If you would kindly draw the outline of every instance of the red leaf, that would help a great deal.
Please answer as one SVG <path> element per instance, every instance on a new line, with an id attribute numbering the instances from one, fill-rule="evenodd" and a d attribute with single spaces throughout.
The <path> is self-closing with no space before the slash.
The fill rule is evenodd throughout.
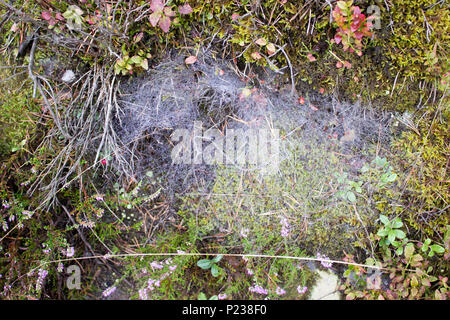
<path id="1" fill-rule="evenodd" d="M 336 68 L 337 68 L 339 69 L 343 67 L 343 63 L 340 61 L 339 60 L 336 64 Z"/>
<path id="2" fill-rule="evenodd" d="M 150 7 L 150 9 L 154 12 L 161 12 L 164 8 L 164 2 L 163 4 L 162 0 L 152 0 Z"/>
<path id="3" fill-rule="evenodd" d="M 266 47 L 268 55 L 270 56 L 274 54 L 276 50 L 274 44 L 272 43 L 268 43 Z"/>
<path id="4" fill-rule="evenodd" d="M 41 15 L 43 19 L 46 19 L 44 20 L 49 21 L 51 18 L 52 17 L 50 12 L 46 11 L 43 11 Z"/>
<path id="5" fill-rule="evenodd" d="M 361 9 L 357 6 L 353 6 L 353 13 L 358 16 L 361 15 Z"/>
<path id="6" fill-rule="evenodd" d="M 164 10 L 164 14 L 169 17 L 172 17 L 176 15 L 176 13 L 169 7 L 165 7 Z"/>
<path id="7" fill-rule="evenodd" d="M 258 60 L 262 58 L 262 57 L 259 52 L 256 51 L 252 53 L 251 56 L 253 59 Z"/>
<path id="8" fill-rule="evenodd" d="M 322 94 L 324 94 L 325 90 L 324 88 L 320 88 L 319 92 Z"/>
<path id="9" fill-rule="evenodd" d="M 150 22 L 153 27 L 155 27 L 158 23 L 161 17 L 161 12 L 155 12 L 153 13 L 149 16 L 149 18 Z"/>
<path id="10" fill-rule="evenodd" d="M 55 18 L 51 17 L 49 21 L 48 22 L 50 26 L 52 26 L 56 25 L 57 21 L 56 22 Z"/>
<path id="11" fill-rule="evenodd" d="M 107 160 L 106 159 L 102 159 L 101 161 L 102 165 L 106 165 L 107 164 Z"/>
<path id="12" fill-rule="evenodd" d="M 62 21 L 66 19 L 64 18 L 59 12 L 55 14 L 55 18 L 58 20 Z"/>
<path id="13" fill-rule="evenodd" d="M 170 18 L 166 16 L 162 16 L 160 20 L 159 21 L 159 25 L 162 30 L 166 33 L 168 32 L 170 28 L 171 22 Z"/>
<path id="14" fill-rule="evenodd" d="M 302 106 L 305 102 L 305 100 L 303 96 L 302 96 L 298 98 L 298 101 Z"/>
<path id="15" fill-rule="evenodd" d="M 237 21 L 240 17 L 241 16 L 237 13 L 233 13 L 231 17 L 232 21 Z"/>
<path id="16" fill-rule="evenodd" d="M 310 62 L 312 62 L 316 61 L 316 59 L 311 53 L 307 55 L 307 59 L 308 58 Z"/>
<path id="17" fill-rule="evenodd" d="M 193 11 L 192 7 L 188 4 L 184 4 L 186 5 L 180 6 L 178 8 L 179 13 L 183 15 L 184 14 L 189 14 L 193 12 Z"/>
<path id="18" fill-rule="evenodd" d="M 360 40 L 361 39 L 363 38 L 363 33 L 361 32 L 355 32 L 355 38 Z"/>

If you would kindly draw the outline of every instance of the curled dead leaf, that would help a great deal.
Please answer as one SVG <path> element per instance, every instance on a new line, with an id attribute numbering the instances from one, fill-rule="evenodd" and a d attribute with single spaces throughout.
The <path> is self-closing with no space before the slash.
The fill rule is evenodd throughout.
<path id="1" fill-rule="evenodd" d="M 195 56 L 189 56 L 189 57 L 185 59 L 185 63 L 188 65 L 195 64 L 193 63 L 197 62 L 197 57 Z"/>

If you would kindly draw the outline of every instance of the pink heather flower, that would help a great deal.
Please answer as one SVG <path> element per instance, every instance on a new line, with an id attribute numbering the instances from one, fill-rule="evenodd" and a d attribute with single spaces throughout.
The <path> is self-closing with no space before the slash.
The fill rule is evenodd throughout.
<path id="1" fill-rule="evenodd" d="M 63 264 L 64 263 L 59 262 L 57 268 L 57 270 L 59 273 L 63 272 L 64 267 Z"/>
<path id="2" fill-rule="evenodd" d="M 19 222 L 17 226 L 18 229 L 22 229 L 23 227 L 24 226 L 22 222 Z"/>
<path id="3" fill-rule="evenodd" d="M 247 257 L 245 256 L 242 257 L 243 260 L 245 260 L 243 261 L 247 263 L 249 261 Z"/>
<path id="4" fill-rule="evenodd" d="M 302 287 L 300 284 L 297 288 L 297 290 L 299 294 L 303 294 L 306 293 L 306 292 L 308 288 L 305 286 Z"/>
<path id="5" fill-rule="evenodd" d="M 102 297 L 107 297 L 114 293 L 115 292 L 117 288 L 114 286 L 109 288 L 108 288 L 104 291 L 102 295 L 104 296 Z"/>
<path id="6" fill-rule="evenodd" d="M 31 211 L 25 210 L 22 212 L 22 215 L 24 215 L 24 219 L 26 220 L 32 217 L 33 213 Z"/>
<path id="7" fill-rule="evenodd" d="M 7 222 L 6 221 L 2 221 L 2 227 L 5 232 L 7 231 L 9 227 L 8 226 Z"/>
<path id="8" fill-rule="evenodd" d="M 161 281 L 167 278 L 170 274 L 167 272 L 163 274 L 160 276 L 160 279 Z"/>
<path id="9" fill-rule="evenodd" d="M 74 247 L 69 247 L 68 249 L 67 247 L 66 256 L 67 257 L 73 257 L 75 252 L 74 249 Z"/>
<path id="10" fill-rule="evenodd" d="M 102 218 L 104 211 L 103 209 L 100 209 L 95 211 L 96 215 L 96 217 L 100 219 L 101 218 Z"/>
<path id="11" fill-rule="evenodd" d="M 174 266 L 169 266 L 169 270 L 172 271 L 172 272 L 176 270 L 177 266 L 178 265 L 172 265 Z"/>
<path id="12" fill-rule="evenodd" d="M 332 267 L 332 263 L 331 262 L 321 261 L 322 266 L 326 268 L 330 268 Z M 321 260 L 329 260 L 331 259 L 325 256 L 323 256 L 319 253 L 317 253 L 317 258 Z"/>
<path id="13" fill-rule="evenodd" d="M 48 245 L 44 243 L 43 245 L 42 243 L 43 249 L 44 247 L 43 252 L 47 254 L 48 253 L 52 250 L 48 247 Z"/>
<path id="14" fill-rule="evenodd" d="M 163 267 L 163 265 L 156 261 L 153 262 L 149 265 L 153 268 L 151 269 L 162 269 Z"/>
<path id="15" fill-rule="evenodd" d="M 181 250 L 177 250 L 177 252 L 179 255 L 183 255 L 187 253 L 186 252 Z"/>
<path id="16" fill-rule="evenodd" d="M 40 291 L 44 282 L 45 279 L 48 274 L 48 271 L 44 269 L 39 269 L 38 273 L 38 277 L 36 285 L 36 291 Z"/>
<path id="17" fill-rule="evenodd" d="M 11 285 L 5 285 L 3 288 L 3 290 L 2 295 L 5 296 L 6 296 L 8 292 L 11 288 Z"/>
<path id="18" fill-rule="evenodd" d="M 11 222 L 13 222 L 15 220 L 15 216 L 14 215 L 10 215 L 8 220 Z"/>
<path id="19" fill-rule="evenodd" d="M 259 285 L 255 285 L 251 287 L 249 287 L 249 291 L 255 293 L 261 294 L 263 295 L 267 295 L 268 293 L 268 291 L 260 286 Z"/>
<path id="20" fill-rule="evenodd" d="M 142 268 L 141 271 L 141 272 L 145 274 L 148 273 L 147 269 L 146 268 Z"/>
<path id="21" fill-rule="evenodd" d="M 147 284 L 148 291 L 149 289 L 150 291 L 154 290 L 154 286 L 153 285 L 155 281 L 156 280 L 150 279 L 148 279 Z"/>
<path id="22" fill-rule="evenodd" d="M 167 266 L 168 265 L 173 263 L 173 262 L 171 258 L 166 259 L 164 262 Z"/>
<path id="23" fill-rule="evenodd" d="M 277 287 L 276 292 L 277 295 L 282 295 L 286 294 L 286 291 L 283 289 L 279 287 Z"/>
<path id="24" fill-rule="evenodd" d="M 240 235 L 245 238 L 248 236 L 249 229 L 247 228 L 242 228 L 240 232 Z"/>
<path id="25" fill-rule="evenodd" d="M 160 287 L 160 280 L 149 279 L 147 283 L 147 287 L 150 291 L 154 290 L 154 286 L 159 287 Z"/>
<path id="26" fill-rule="evenodd" d="M 143 287 L 145 288 L 140 289 L 139 292 L 139 296 L 141 300 L 146 300 L 148 299 L 147 292 L 147 288 Z"/>
<path id="27" fill-rule="evenodd" d="M 281 231 L 281 236 L 285 238 L 289 236 L 290 230 L 290 225 L 288 221 L 285 217 L 283 217 L 280 222 L 281 226 L 282 226 Z"/>
<path id="28" fill-rule="evenodd" d="M 254 274 L 252 270 L 247 268 L 246 271 L 246 273 L 250 276 L 252 276 Z"/>
<path id="29" fill-rule="evenodd" d="M 2 205 L 5 209 L 9 209 L 10 207 L 9 203 L 7 201 L 3 201 L 2 204 Z"/>
<path id="30" fill-rule="evenodd" d="M 224 294 L 219 294 L 218 297 L 219 300 L 223 300 L 227 298 L 227 294 L 223 293 Z"/>

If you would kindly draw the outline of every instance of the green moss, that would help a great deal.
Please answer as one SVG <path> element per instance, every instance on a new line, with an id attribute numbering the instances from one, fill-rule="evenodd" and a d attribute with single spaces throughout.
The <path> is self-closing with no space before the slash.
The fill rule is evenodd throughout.
<path id="1" fill-rule="evenodd" d="M 400 0 L 392 3 L 392 21 L 393 19 L 392 34 L 386 39 L 385 46 L 387 55 L 397 69 L 402 71 L 404 76 L 414 78 L 420 80 L 433 80 L 437 77 L 441 76 L 449 70 L 448 58 L 449 42 L 450 12 L 448 6 L 444 6 L 436 5 L 436 1 L 430 0 L 418 0 L 410 1 Z"/>
<path id="2" fill-rule="evenodd" d="M 3 81 L 0 85 L 0 155 L 6 155 L 21 149 L 29 138 L 35 127 L 34 119 L 37 117 L 31 112 L 39 112 L 39 107 L 35 100 L 31 98 L 32 90 L 27 82 L 23 84 L 24 78 L 20 76 L 15 76 L 7 81 Z M 1 76 L 6 79 L 13 75 L 5 70 L 0 70 Z"/>
<path id="3" fill-rule="evenodd" d="M 400 169 L 404 183 L 404 191 L 401 195 L 405 203 L 405 207 L 409 208 L 406 213 L 409 223 L 417 230 L 424 232 L 429 235 L 444 233 L 449 222 L 448 211 L 444 208 L 448 208 L 450 196 L 450 183 L 448 177 L 448 167 L 450 135 L 448 129 L 449 113 L 448 100 L 442 101 L 441 108 L 433 112 L 427 112 L 418 124 L 417 133 L 412 130 L 405 131 L 393 144 L 394 149 L 398 155 L 397 165 Z"/>
<path id="4" fill-rule="evenodd" d="M 314 147 L 297 141 L 294 156 L 280 163 L 280 174 L 272 176 L 259 176 L 259 171 L 240 172 L 230 168 L 223 168 L 218 171 L 214 185 L 207 201 L 202 197 L 192 196 L 185 200 L 185 219 L 195 222 L 192 231 L 202 237 L 221 232 L 227 232 L 226 243 L 232 246 L 243 245 L 244 251 L 265 253 L 274 247 L 288 254 L 293 248 L 298 247 L 314 254 L 319 250 L 332 255 L 338 255 L 342 249 L 351 250 L 348 239 L 353 239 L 354 222 L 351 205 L 334 196 L 337 186 L 333 173 L 346 168 L 334 155 L 330 146 L 321 145 Z M 288 219 L 292 233 L 289 238 L 282 238 L 280 221 L 283 217 Z M 243 237 L 240 232 L 248 228 L 248 237 Z"/>

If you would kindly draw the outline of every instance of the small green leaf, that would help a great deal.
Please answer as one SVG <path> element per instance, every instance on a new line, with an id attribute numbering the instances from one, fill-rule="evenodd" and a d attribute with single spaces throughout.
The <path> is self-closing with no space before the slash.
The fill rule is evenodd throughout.
<path id="1" fill-rule="evenodd" d="M 207 300 L 207 298 L 205 294 L 204 293 L 200 293 L 198 296 L 198 300 Z"/>
<path id="2" fill-rule="evenodd" d="M 433 249 L 431 250 L 439 254 L 441 254 L 445 252 L 445 250 L 442 246 L 436 245 L 431 245 L 431 247 L 429 248 Z"/>
<path id="3" fill-rule="evenodd" d="M 389 175 L 387 179 L 387 182 L 394 182 L 396 180 L 397 176 L 398 175 L 394 173 L 394 174 Z"/>
<path id="4" fill-rule="evenodd" d="M 144 70 L 148 70 L 148 61 L 147 59 L 143 59 L 142 64 L 141 62 L 141 66 Z"/>
<path id="5" fill-rule="evenodd" d="M 211 260 L 207 259 L 201 259 L 203 260 L 199 260 L 197 263 L 198 266 L 203 269 L 206 270 L 210 269 L 213 263 Z"/>
<path id="6" fill-rule="evenodd" d="M 380 229 L 377 234 L 378 235 L 382 237 L 386 237 L 388 235 L 388 231 L 384 228 L 382 229 Z"/>
<path id="7" fill-rule="evenodd" d="M 380 221 L 385 225 L 387 225 L 389 223 L 389 219 L 384 215 L 380 215 Z"/>
<path id="8" fill-rule="evenodd" d="M 220 273 L 221 269 L 215 264 L 213 264 L 211 268 L 211 274 L 214 276 L 212 277 L 217 277 Z"/>
<path id="9" fill-rule="evenodd" d="M 348 192 L 347 193 L 347 197 L 350 202 L 354 202 L 356 201 L 356 197 L 354 193 L 350 191 Z"/>
<path id="10" fill-rule="evenodd" d="M 396 237 L 400 239 L 404 239 L 406 236 L 406 234 L 401 230 L 393 230 L 395 235 L 395 237 Z"/>
<path id="11" fill-rule="evenodd" d="M 396 217 L 398 218 L 395 218 L 392 222 L 392 228 L 400 228 L 404 225 L 403 224 L 400 218 Z"/>
<path id="12" fill-rule="evenodd" d="M 409 260 L 414 252 L 415 248 L 414 250 L 414 245 L 412 243 L 408 243 L 405 248 L 405 253 L 404 251 L 405 257 L 405 258 Z"/>
<path id="13" fill-rule="evenodd" d="M 130 61 L 135 64 L 140 65 L 143 59 L 139 56 L 136 55 L 136 56 L 131 57 Z"/>
<path id="14" fill-rule="evenodd" d="M 343 11 L 347 9 L 347 5 L 345 1 L 339 1 L 335 4 L 342 10 L 343 10 Z"/>
<path id="15" fill-rule="evenodd" d="M 218 255 L 214 257 L 211 261 L 215 263 L 218 263 L 223 257 L 223 255 Z"/>
<path id="16" fill-rule="evenodd" d="M 388 233 L 388 240 L 392 243 L 394 240 L 395 242 L 396 233 L 395 235 L 395 230 L 390 230 Z"/>

